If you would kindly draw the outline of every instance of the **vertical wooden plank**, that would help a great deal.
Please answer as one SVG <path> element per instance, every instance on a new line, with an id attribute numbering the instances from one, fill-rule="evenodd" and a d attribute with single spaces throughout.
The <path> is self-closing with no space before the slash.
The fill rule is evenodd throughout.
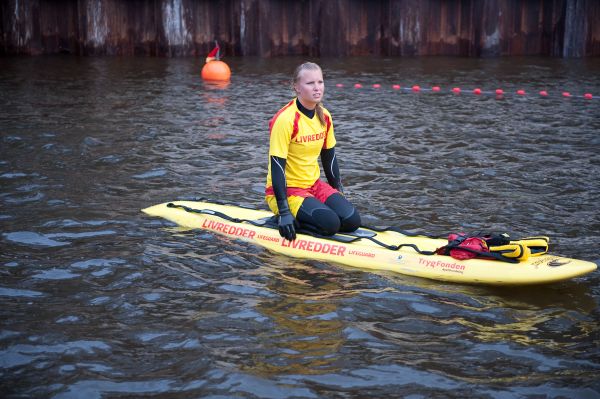
<path id="1" fill-rule="evenodd" d="M 588 0 L 586 9 L 587 23 L 587 28 L 585 42 L 586 41 L 585 56 L 596 56 L 600 55 L 600 1 L 590 1 Z"/>
<path id="2" fill-rule="evenodd" d="M 483 6 L 483 16 L 481 38 L 479 45 L 481 46 L 481 56 L 499 56 L 501 53 L 501 47 L 502 33 L 501 29 L 502 17 L 500 6 L 497 0 L 485 0 Z"/>
<path id="3" fill-rule="evenodd" d="M 585 42 L 587 27 L 586 8 L 587 4 L 586 0 L 566 0 L 565 29 L 565 33 L 563 51 L 563 57 L 582 57 L 585 53 L 586 46 Z"/>

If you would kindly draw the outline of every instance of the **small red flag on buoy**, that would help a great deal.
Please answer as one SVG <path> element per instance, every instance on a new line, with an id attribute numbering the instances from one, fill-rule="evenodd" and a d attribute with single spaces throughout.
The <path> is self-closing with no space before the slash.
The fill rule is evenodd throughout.
<path id="1" fill-rule="evenodd" d="M 220 58 L 220 49 L 219 45 L 217 41 L 215 41 L 215 47 L 209 53 L 206 58 L 206 63 L 211 62 L 209 61 L 219 60 Z"/>

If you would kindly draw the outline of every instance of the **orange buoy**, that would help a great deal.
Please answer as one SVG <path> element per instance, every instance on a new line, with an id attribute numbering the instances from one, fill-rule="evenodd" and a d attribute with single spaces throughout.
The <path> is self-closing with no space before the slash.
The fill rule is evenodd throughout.
<path id="1" fill-rule="evenodd" d="M 201 74 L 202 79 L 212 81 L 229 81 L 231 76 L 231 71 L 227 64 L 222 61 L 218 60 L 213 60 L 205 64 L 202 69 Z"/>

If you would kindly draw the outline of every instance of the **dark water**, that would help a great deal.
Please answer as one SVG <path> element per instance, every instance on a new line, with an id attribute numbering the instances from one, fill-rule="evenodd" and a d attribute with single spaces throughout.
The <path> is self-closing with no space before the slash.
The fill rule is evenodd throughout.
<path id="1" fill-rule="evenodd" d="M 193 59 L 41 58 L 0 58 L 0 208 L 1 238 L 0 273 L 0 392 L 2 397 L 90 398 L 123 397 L 293 398 L 432 397 L 545 397 L 600 398 L 600 277 L 598 272 L 566 283 L 526 288 L 493 288 L 448 284 L 386 273 L 373 273 L 320 262 L 297 260 L 201 231 L 182 231 L 164 221 L 145 217 L 138 209 L 174 199 L 207 198 L 261 207 L 268 143 L 267 121 L 291 96 L 285 84 L 299 59 L 229 59 L 234 77 L 225 90 L 203 84 L 198 77 L 202 63 Z M 321 60 L 328 85 L 326 104 L 333 114 L 345 187 L 368 223 L 391 224 L 433 233 L 461 230 L 505 230 L 517 236 L 545 233 L 552 238 L 554 253 L 600 262 L 600 101 L 560 97 L 560 91 L 600 94 L 600 60 L 501 59 L 483 60 L 438 58 Z M 551 92 L 549 97 L 451 95 L 446 92 L 452 87 Z M 442 94 L 395 91 L 388 86 L 442 85 Z M 383 84 L 383 89 L 352 89 L 354 82 Z"/>

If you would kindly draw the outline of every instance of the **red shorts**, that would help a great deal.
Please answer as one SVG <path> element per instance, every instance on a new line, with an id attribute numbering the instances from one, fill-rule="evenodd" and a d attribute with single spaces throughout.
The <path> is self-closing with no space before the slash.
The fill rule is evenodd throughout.
<path id="1" fill-rule="evenodd" d="M 338 193 L 338 191 L 325 182 L 319 179 L 311 187 L 305 188 L 288 187 L 287 189 L 288 203 L 290 207 L 290 210 L 295 217 L 304 199 L 308 197 L 314 197 L 318 200 L 323 203 L 332 195 Z M 273 189 L 272 187 L 268 187 L 265 192 L 266 196 L 266 200 L 269 207 L 276 215 L 278 211 Z"/>

